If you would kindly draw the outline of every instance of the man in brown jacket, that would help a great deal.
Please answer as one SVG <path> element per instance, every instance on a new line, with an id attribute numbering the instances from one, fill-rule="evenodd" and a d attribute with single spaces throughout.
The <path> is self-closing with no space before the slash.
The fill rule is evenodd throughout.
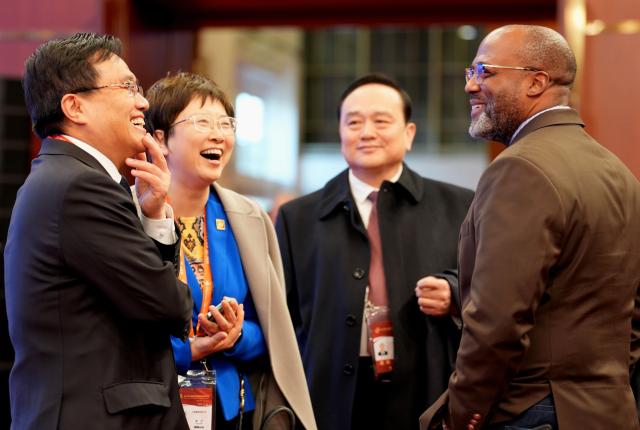
<path id="1" fill-rule="evenodd" d="M 459 270 L 464 326 L 456 366 L 446 393 L 420 417 L 421 428 L 478 429 L 640 429 L 629 381 L 629 367 L 638 360 L 640 317 L 640 183 L 620 161 L 585 132 L 578 114 L 567 105 L 576 70 L 575 58 L 565 40 L 556 32 L 545 27 L 512 25 L 493 30 L 482 42 L 472 65 L 466 72 L 466 91 L 471 97 L 471 136 L 500 141 L 509 146 L 487 169 L 479 183 L 475 198 L 461 229 L 459 248 Z"/>

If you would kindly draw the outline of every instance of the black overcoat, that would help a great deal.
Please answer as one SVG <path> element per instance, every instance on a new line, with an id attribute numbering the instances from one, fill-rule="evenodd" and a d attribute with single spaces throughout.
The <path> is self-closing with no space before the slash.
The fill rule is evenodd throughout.
<path id="1" fill-rule="evenodd" d="M 281 208 L 276 227 L 284 264 L 289 307 L 299 344 L 319 429 L 332 430 L 349 429 L 356 383 L 364 298 L 370 255 L 368 239 L 348 184 L 348 171 L 345 170 L 326 184 L 324 188 L 288 203 Z M 378 200 L 378 208 L 385 271 L 394 331 L 395 353 L 394 373 L 390 385 L 394 401 L 385 411 L 375 411 L 380 417 L 380 429 L 413 429 L 417 427 L 419 414 L 445 390 L 455 357 L 459 338 L 458 327 L 451 317 L 429 317 L 420 312 L 414 292 L 417 280 L 432 273 L 448 278 L 457 303 L 457 281 L 456 274 L 458 232 L 473 196 L 471 191 L 451 185 L 423 178 L 405 166 L 397 183 L 383 182 Z"/>

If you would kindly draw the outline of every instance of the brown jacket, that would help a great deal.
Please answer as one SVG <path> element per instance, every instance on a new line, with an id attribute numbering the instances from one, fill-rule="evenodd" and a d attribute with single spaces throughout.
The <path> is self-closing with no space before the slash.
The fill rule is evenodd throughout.
<path id="1" fill-rule="evenodd" d="M 583 130 L 583 123 L 573 109 L 549 111 L 533 119 L 516 137 L 516 141 L 489 166 L 480 181 L 474 200 L 461 230 L 459 248 L 459 269 L 464 328 L 455 371 L 450 379 L 448 391 L 420 417 L 421 428 L 426 429 L 437 423 L 447 401 L 452 430 L 466 429 L 474 412 L 482 416 L 480 425 L 512 419 L 549 394 L 553 394 L 559 426 L 561 430 L 604 429 L 639 429 L 634 399 L 629 384 L 629 366 L 636 361 L 640 352 L 638 342 L 640 318 L 640 184 L 624 165 Z"/>

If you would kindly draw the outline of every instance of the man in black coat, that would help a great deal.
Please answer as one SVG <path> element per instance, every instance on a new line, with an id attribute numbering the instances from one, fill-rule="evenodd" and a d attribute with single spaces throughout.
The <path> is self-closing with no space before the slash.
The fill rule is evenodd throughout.
<path id="1" fill-rule="evenodd" d="M 455 357 L 459 338 L 459 329 L 454 319 L 459 306 L 455 268 L 458 231 L 472 198 L 472 192 L 455 186 L 423 178 L 403 164 L 405 153 L 411 149 L 416 126 L 411 121 L 411 103 L 408 95 L 389 78 L 379 75 L 368 75 L 352 83 L 342 95 L 339 111 L 341 147 L 349 168 L 328 182 L 323 189 L 288 203 L 281 208 L 276 225 L 285 271 L 289 309 L 296 330 L 318 426 L 325 430 L 372 428 L 381 429 L 412 429 L 417 427 L 419 414 L 445 390 Z M 370 248 L 367 229 L 374 204 L 367 198 L 372 191 L 379 191 L 376 206 L 386 289 L 393 333 L 393 371 L 375 378 L 364 322 L 365 296 L 369 282 Z"/>
<path id="2" fill-rule="evenodd" d="M 176 238 L 171 213 L 167 213 L 165 199 L 170 177 L 159 146 L 145 133 L 143 112 L 149 107 L 134 76 L 120 56 L 121 43 L 110 35 L 79 34 L 45 43 L 27 60 L 24 80 L 25 100 L 36 132 L 44 141 L 26 181 L 19 191 L 12 215 L 5 252 L 5 288 L 10 337 L 15 350 L 15 361 L 10 377 L 12 429 L 189 429 L 180 402 L 169 334 L 185 337 L 193 306 L 188 287 L 176 280 L 174 263 Z M 137 194 L 143 217 L 139 219 L 127 184 L 120 173 L 128 166 L 137 180 Z M 153 156 L 153 163 L 133 157 L 146 150 Z"/>

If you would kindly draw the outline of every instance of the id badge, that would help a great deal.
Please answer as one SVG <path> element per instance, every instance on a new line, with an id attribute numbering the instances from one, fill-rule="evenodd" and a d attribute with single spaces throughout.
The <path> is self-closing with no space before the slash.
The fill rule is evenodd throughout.
<path id="1" fill-rule="evenodd" d="M 203 370 L 188 370 L 186 376 L 178 375 L 180 398 L 190 430 L 215 430 L 215 390 L 216 382 L 215 371 Z"/>
<path id="2" fill-rule="evenodd" d="M 372 357 L 374 366 L 374 374 L 377 379 L 382 379 L 393 370 L 394 350 L 394 342 L 389 309 L 387 306 L 369 306 L 365 312 L 365 316 L 367 324 L 369 343 L 369 351 Z"/>

